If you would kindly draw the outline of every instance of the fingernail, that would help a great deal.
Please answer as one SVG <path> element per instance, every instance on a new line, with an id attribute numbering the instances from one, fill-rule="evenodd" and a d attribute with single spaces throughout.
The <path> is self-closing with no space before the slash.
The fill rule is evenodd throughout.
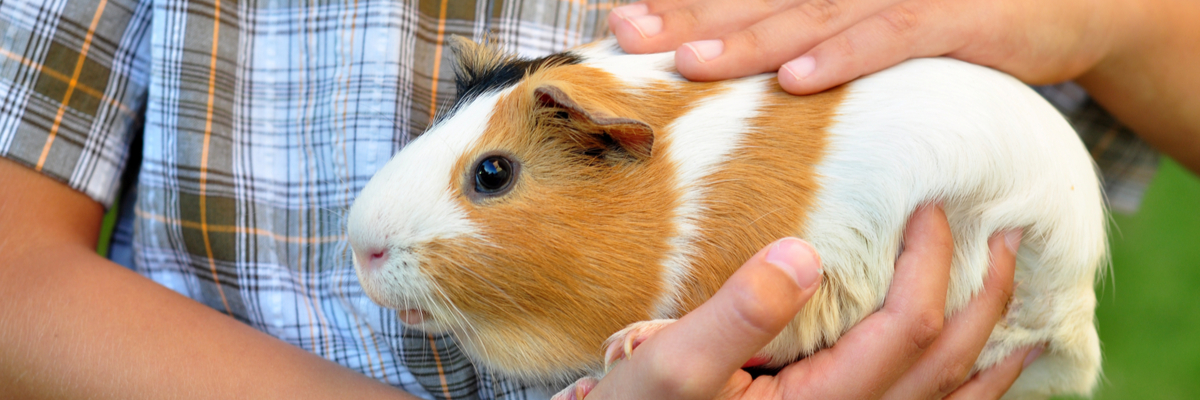
<path id="1" fill-rule="evenodd" d="M 781 69 L 787 70 L 796 80 L 801 80 L 811 75 L 815 70 L 815 58 L 811 56 L 804 56 L 791 61 L 783 65 Z"/>
<path id="2" fill-rule="evenodd" d="M 618 356 L 618 352 L 622 347 L 621 342 L 612 342 L 607 348 L 605 352 L 605 367 L 604 371 L 609 371 L 612 365 L 613 365 L 623 357 L 624 353 L 619 353 Z"/>
<path id="3" fill-rule="evenodd" d="M 1043 353 L 1044 349 L 1044 345 L 1039 345 L 1039 346 L 1030 351 L 1023 362 L 1023 368 L 1027 367 L 1031 364 Z"/>
<path id="4" fill-rule="evenodd" d="M 571 391 L 570 398 L 572 400 L 585 400 L 586 396 L 594 389 L 598 381 L 590 377 L 586 377 L 577 381 L 574 385 L 574 390 Z"/>
<path id="5" fill-rule="evenodd" d="M 658 34 L 662 31 L 662 21 L 661 17 L 653 15 L 644 15 L 642 16 L 638 16 L 625 18 L 639 33 L 644 38 L 648 38 Z"/>
<path id="6" fill-rule="evenodd" d="M 698 60 L 702 63 L 712 60 L 721 55 L 724 49 L 723 42 L 720 40 L 704 40 L 687 43 L 683 45 L 691 50 L 696 56 Z"/>
<path id="7" fill-rule="evenodd" d="M 802 288 L 809 288 L 818 281 L 822 272 L 819 258 L 811 245 L 804 241 L 796 238 L 785 238 L 774 243 L 765 256 L 765 261 L 781 270 L 789 276 Z"/>
<path id="8" fill-rule="evenodd" d="M 631 4 L 613 8 L 611 12 L 617 14 L 621 18 L 625 19 L 645 15 L 649 13 L 648 6 L 644 4 Z"/>
<path id="9" fill-rule="evenodd" d="M 1009 231 L 1004 234 L 1004 238 L 1005 244 L 1011 254 L 1017 254 L 1022 239 L 1023 233 L 1023 228 L 1018 228 Z"/>

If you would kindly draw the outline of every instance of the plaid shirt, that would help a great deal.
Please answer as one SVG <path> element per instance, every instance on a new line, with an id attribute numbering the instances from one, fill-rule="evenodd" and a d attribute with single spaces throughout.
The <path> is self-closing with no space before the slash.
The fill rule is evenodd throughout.
<path id="1" fill-rule="evenodd" d="M 452 33 L 477 39 L 491 34 L 510 50 L 530 57 L 561 50 L 598 38 L 606 32 L 605 17 L 615 1 L 363 0 L 309 3 L 203 0 L 67 0 L 0 1 L 0 154 L 64 182 L 108 207 L 126 187 L 116 241 L 133 247 L 115 246 L 111 255 L 145 276 L 269 334 L 375 378 L 427 398 L 536 398 L 537 390 L 498 378 L 469 364 L 450 339 L 403 329 L 394 312 L 371 303 L 356 282 L 343 229 L 345 211 L 372 174 L 431 121 L 435 109 L 452 99 L 454 86 L 444 39 Z M 1104 113 L 1072 119 L 1090 141 L 1103 167 L 1108 159 L 1132 175 L 1106 175 L 1110 187 L 1126 188 L 1112 199 L 1138 199 L 1156 165 L 1153 151 L 1134 158 L 1136 167 L 1124 167 L 1126 149 L 1146 149 Z M 1045 93 L 1067 93 L 1060 88 L 1044 88 Z"/>
<path id="2" fill-rule="evenodd" d="M 271 335 L 370 376 L 426 398 L 528 398 L 535 392 L 472 367 L 449 338 L 404 330 L 394 311 L 372 304 L 356 281 L 344 235 L 344 212 L 374 172 L 429 123 L 436 108 L 454 99 L 453 75 L 445 40 L 451 33 L 477 39 L 492 34 L 511 50 L 528 56 L 543 55 L 594 40 L 607 33 L 606 18 L 615 1 L 360 0 L 340 2 L 278 2 L 202 0 L 29 0 L 0 2 L 0 155 L 30 166 L 111 207 L 120 188 L 123 170 L 136 171 L 136 188 L 123 203 L 133 233 L 119 231 L 118 240 L 132 236 L 133 248 L 113 250 L 116 258 L 129 258 L 137 272 Z"/>

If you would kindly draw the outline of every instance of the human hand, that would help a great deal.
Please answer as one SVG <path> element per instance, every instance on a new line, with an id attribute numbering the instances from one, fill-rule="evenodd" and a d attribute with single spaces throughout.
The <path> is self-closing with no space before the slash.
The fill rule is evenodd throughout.
<path id="1" fill-rule="evenodd" d="M 911 58 L 943 55 L 999 69 L 1033 85 L 1069 80 L 1091 69 L 1121 40 L 1132 23 L 1130 2 L 1075 0 L 1049 2 L 1026 0 L 1002 1 L 974 0 L 804 0 L 766 1 L 714 0 L 647 0 L 614 9 L 607 21 L 623 49 L 634 54 L 677 50 L 675 60 L 679 72 L 688 79 L 706 81 L 734 78 L 779 70 L 779 83 L 789 93 L 806 94 L 818 92 Z"/>
<path id="2" fill-rule="evenodd" d="M 994 269 L 986 279 L 984 289 L 963 311 L 946 321 L 943 316 L 953 246 L 946 217 L 939 207 L 925 207 L 915 212 L 905 233 L 907 247 L 897 261 L 895 277 L 883 308 L 856 325 L 833 346 L 784 368 L 777 375 L 754 378 L 740 368 L 788 324 L 820 285 L 820 260 L 807 242 L 785 238 L 760 251 L 738 270 L 710 300 L 672 324 L 666 326 L 636 347 L 637 355 L 617 364 L 601 381 L 582 380 L 555 397 L 566 400 L 586 395 L 588 400 L 640 398 L 720 399 L 757 398 L 920 398 L 998 398 L 1008 389 L 1024 367 L 1041 353 L 1036 349 L 1021 349 L 1000 364 L 967 380 L 970 370 L 1011 295 L 1016 256 L 1006 243 L 1020 243 L 1020 231 L 994 236 L 989 242 Z"/>

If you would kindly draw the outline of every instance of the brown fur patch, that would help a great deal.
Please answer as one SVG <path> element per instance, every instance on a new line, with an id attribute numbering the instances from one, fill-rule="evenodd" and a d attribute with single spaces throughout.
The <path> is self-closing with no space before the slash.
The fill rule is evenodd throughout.
<path id="1" fill-rule="evenodd" d="M 593 114 L 640 121 L 651 127 L 657 136 L 666 135 L 666 126 L 690 110 L 701 98 L 720 94 L 722 83 L 663 82 L 634 91 L 606 72 L 584 65 L 564 65 L 533 72 L 500 101 L 479 144 L 458 160 L 452 190 L 459 194 L 468 189 L 477 156 L 498 151 L 510 154 L 521 163 L 521 173 L 512 192 L 498 198 L 474 199 L 459 195 L 459 202 L 487 238 L 477 241 L 431 244 L 423 253 L 422 271 L 438 283 L 473 324 L 469 332 L 460 332 L 464 349 L 506 373 L 533 378 L 562 377 L 600 367 L 603 340 L 630 323 L 651 318 L 654 304 L 663 294 L 662 262 L 670 249 L 668 240 L 678 234 L 672 222 L 681 194 L 676 192 L 676 167 L 660 148 L 651 148 L 649 158 L 590 153 L 603 127 L 574 116 L 564 119 L 560 111 L 538 101 L 537 88 L 552 86 Z M 782 236 L 798 235 L 817 188 L 813 169 L 825 150 L 825 132 L 844 93 L 839 89 L 809 97 L 790 96 L 777 87 L 766 96 L 761 116 L 752 120 L 740 147 L 714 176 L 706 178 L 708 217 L 698 221 L 704 237 L 697 243 L 692 276 L 684 284 L 682 311 L 691 310 L 712 295 L 744 261 L 766 244 Z M 686 140 L 687 132 L 670 133 L 673 139 Z M 655 146 L 669 145 L 669 141 L 655 140 Z"/>
<path id="2" fill-rule="evenodd" d="M 811 96 L 796 96 L 786 93 L 772 80 L 772 89 L 765 95 L 764 104 L 744 134 L 741 145 L 718 171 L 701 183 L 708 188 L 702 207 L 707 210 L 704 218 L 697 222 L 702 238 L 694 245 L 698 251 L 692 257 L 692 272 L 681 285 L 681 315 L 697 307 L 713 295 L 742 264 L 765 245 L 786 236 L 802 236 L 807 213 L 811 208 L 819 190 L 815 167 L 825 154 L 828 137 L 827 129 L 833 124 L 838 105 L 844 100 L 846 89 L 842 86 Z M 841 283 L 827 275 L 824 282 L 797 318 L 764 353 L 773 355 L 772 366 L 785 364 L 816 349 L 802 349 L 794 343 L 816 344 L 822 347 L 831 345 L 847 326 L 840 300 Z"/>
<path id="3" fill-rule="evenodd" d="M 824 153 L 827 140 L 826 130 L 833 122 L 834 112 L 845 95 L 842 87 L 810 96 L 792 96 L 774 84 L 756 118 L 751 120 L 742 140 L 742 146 L 735 151 L 721 168 L 702 183 L 709 189 L 703 203 L 707 216 L 699 221 L 699 229 L 705 233 L 697 244 L 699 251 L 693 258 L 694 275 L 683 285 L 691 290 L 683 295 L 683 310 L 691 310 L 710 297 L 737 268 L 765 245 L 785 236 L 799 236 L 803 229 L 803 222 L 818 190 L 814 169 Z"/>

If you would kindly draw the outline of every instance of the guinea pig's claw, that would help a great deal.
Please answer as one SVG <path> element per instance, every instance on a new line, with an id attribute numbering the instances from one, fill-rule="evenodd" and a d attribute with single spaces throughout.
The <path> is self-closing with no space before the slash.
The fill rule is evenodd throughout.
<path id="1" fill-rule="evenodd" d="M 634 350 L 651 336 L 666 326 L 674 322 L 674 319 L 658 319 L 660 320 L 643 321 L 637 322 L 629 325 L 625 328 L 611 336 L 606 342 L 605 367 L 605 372 L 609 371 L 616 362 L 623 359 L 631 359 Z"/>
<path id="2" fill-rule="evenodd" d="M 634 346 L 635 336 L 627 336 L 624 341 L 624 355 L 625 359 L 631 358 Z M 640 344 L 640 341 L 637 343 Z"/>
<path id="3" fill-rule="evenodd" d="M 574 383 L 556 394 L 550 400 L 584 400 L 585 396 L 598 384 L 598 379 L 591 377 L 585 377 L 578 380 Z"/>

